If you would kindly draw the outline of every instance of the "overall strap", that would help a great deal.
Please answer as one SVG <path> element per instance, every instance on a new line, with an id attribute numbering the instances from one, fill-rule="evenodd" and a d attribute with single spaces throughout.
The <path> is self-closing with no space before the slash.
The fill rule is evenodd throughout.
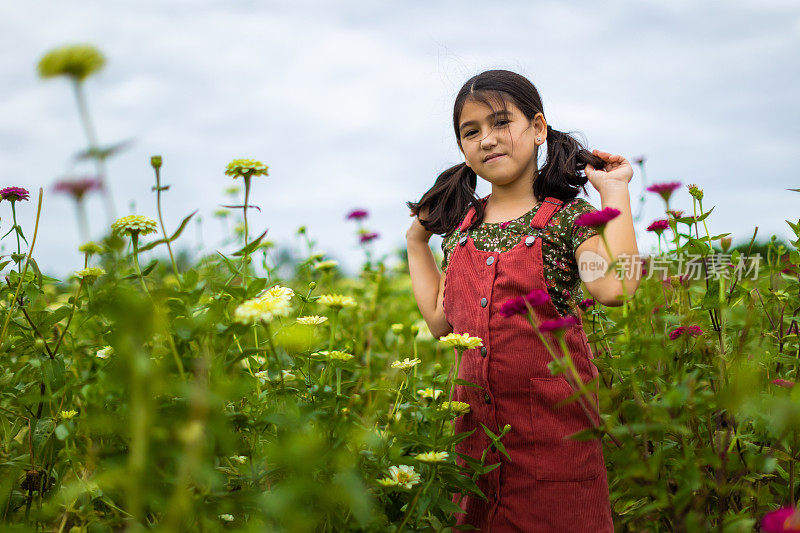
<path id="1" fill-rule="evenodd" d="M 472 223 L 474 219 L 476 212 L 474 206 L 471 206 L 468 211 L 464 219 L 458 227 L 459 232 L 465 232 Z M 488 194 L 487 196 L 481 199 L 481 202 L 485 203 L 488 198 Z"/>
<path id="2" fill-rule="evenodd" d="M 541 229 L 544 228 L 551 218 L 564 204 L 564 202 L 554 197 L 546 197 L 537 211 L 531 222 L 531 228 Z"/>

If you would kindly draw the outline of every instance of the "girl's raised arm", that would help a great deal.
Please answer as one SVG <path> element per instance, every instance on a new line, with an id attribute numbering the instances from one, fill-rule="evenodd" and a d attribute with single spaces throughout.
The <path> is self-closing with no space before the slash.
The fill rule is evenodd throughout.
<path id="1" fill-rule="evenodd" d="M 443 309 L 444 273 L 440 273 L 429 245 L 429 241 L 432 234 L 421 225 L 418 218 L 414 216 L 414 221 L 406 233 L 408 260 L 413 292 L 419 309 L 432 334 L 436 338 L 443 336 L 451 332 L 452 328 L 445 316 Z"/>

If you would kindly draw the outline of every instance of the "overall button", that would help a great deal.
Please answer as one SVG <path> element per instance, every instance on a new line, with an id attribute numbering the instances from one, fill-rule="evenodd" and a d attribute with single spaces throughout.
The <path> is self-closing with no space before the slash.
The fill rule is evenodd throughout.
<path id="1" fill-rule="evenodd" d="M 535 237 L 531 235 L 530 235 L 525 238 L 525 245 L 529 247 L 533 245 L 535 240 Z"/>
<path id="2" fill-rule="evenodd" d="M 488 265 L 492 265 L 494 262 L 495 258 L 493 256 L 489 256 L 491 257 L 487 258 L 486 263 Z"/>
<path id="3" fill-rule="evenodd" d="M 486 357 L 487 353 L 487 349 L 484 345 L 480 350 L 480 353 L 482 357 Z"/>
<path id="4" fill-rule="evenodd" d="M 497 450 L 497 448 L 495 444 L 492 444 L 491 446 L 491 450 L 492 452 L 496 452 Z"/>
<path id="5" fill-rule="evenodd" d="M 463 246 L 464 245 L 466 244 L 467 240 L 468 239 L 466 235 L 465 235 L 461 237 L 459 241 L 459 244 Z"/>
<path id="6" fill-rule="evenodd" d="M 481 307 L 486 307 L 488 303 L 488 301 L 485 297 L 481 299 L 480 303 Z"/>
<path id="7" fill-rule="evenodd" d="M 484 400 L 486 404 L 490 404 L 491 403 L 491 399 L 487 392 L 484 396 Z"/>

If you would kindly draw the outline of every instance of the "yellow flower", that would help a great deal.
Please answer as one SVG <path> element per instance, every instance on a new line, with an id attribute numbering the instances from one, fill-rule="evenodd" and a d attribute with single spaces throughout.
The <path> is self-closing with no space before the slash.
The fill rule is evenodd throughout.
<path id="1" fill-rule="evenodd" d="M 291 288 L 283 287 L 279 285 L 276 285 L 263 292 L 259 296 L 259 298 L 273 297 L 274 298 L 283 298 L 287 299 L 291 298 L 295 294 Z"/>
<path id="2" fill-rule="evenodd" d="M 389 468 L 389 475 L 381 480 L 377 481 L 384 486 L 401 486 L 407 489 L 420 482 L 420 477 L 418 473 L 416 473 L 413 466 L 403 465 L 393 466 Z"/>
<path id="3" fill-rule="evenodd" d="M 333 309 L 341 309 L 345 307 L 355 307 L 357 304 L 355 300 L 351 297 L 338 294 L 327 294 L 320 296 L 319 301 L 322 304 Z"/>
<path id="4" fill-rule="evenodd" d="M 416 455 L 416 460 L 421 462 L 430 463 L 436 463 L 443 462 L 447 460 L 449 456 L 448 452 L 444 451 L 438 452 L 432 451 L 421 453 Z"/>
<path id="5" fill-rule="evenodd" d="M 75 276 L 86 281 L 90 283 L 96 280 L 100 276 L 106 274 L 106 272 L 104 269 L 97 267 L 89 267 L 75 272 Z"/>
<path id="6" fill-rule="evenodd" d="M 226 166 L 225 174 L 230 176 L 237 177 L 249 178 L 253 176 L 268 176 L 268 166 L 259 161 L 250 159 L 234 159 Z"/>
<path id="7" fill-rule="evenodd" d="M 324 260 L 326 261 L 321 261 L 315 264 L 314 267 L 315 270 L 324 271 L 329 271 L 334 269 L 339 265 L 338 261 L 334 260 Z"/>
<path id="8" fill-rule="evenodd" d="M 352 359 L 354 356 L 351 354 L 344 352 L 335 350 L 331 351 L 324 350 L 316 352 L 312 355 L 324 358 L 329 360 L 333 360 L 346 361 Z"/>
<path id="9" fill-rule="evenodd" d="M 439 343 L 447 347 L 452 347 L 468 349 L 476 348 L 482 346 L 482 339 L 477 337 L 471 337 L 467 332 L 460 335 L 455 333 L 451 333 L 439 338 Z"/>
<path id="10" fill-rule="evenodd" d="M 63 409 L 60 413 L 61 418 L 67 420 L 71 419 L 79 413 L 75 410 L 71 410 L 63 411 Z"/>
<path id="11" fill-rule="evenodd" d="M 79 247 L 79 252 L 90 255 L 98 254 L 103 251 L 103 247 L 95 242 L 89 242 L 85 243 Z"/>
<path id="12" fill-rule="evenodd" d="M 112 347 L 107 345 L 97 351 L 96 356 L 97 357 L 102 359 L 106 359 L 113 355 L 114 351 Z"/>
<path id="13" fill-rule="evenodd" d="M 316 315 L 309 316 L 297 317 L 297 322 L 301 324 L 308 325 L 319 325 L 327 321 L 327 317 L 320 316 Z"/>
<path id="14" fill-rule="evenodd" d="M 237 307 L 234 312 L 234 321 L 246 325 L 261 322 L 267 323 L 279 316 L 286 316 L 290 313 L 291 308 L 288 298 L 271 296 L 268 293 L 263 296 L 251 299 L 244 302 Z"/>
<path id="15" fill-rule="evenodd" d="M 430 400 L 438 399 L 444 390 L 428 388 L 424 388 L 426 389 L 421 389 L 417 390 L 417 394 L 424 399 L 432 399 Z"/>
<path id="16" fill-rule="evenodd" d="M 157 225 L 155 220 L 139 215 L 130 215 L 121 218 L 112 224 L 113 230 L 118 233 L 127 233 L 131 235 L 146 235 L 155 232 Z"/>
<path id="17" fill-rule="evenodd" d="M 421 360 L 417 358 L 413 359 L 406 358 L 401 361 L 399 360 L 392 363 L 391 366 L 393 368 L 397 368 L 403 370 L 407 370 L 412 368 L 421 362 Z"/>
<path id="18" fill-rule="evenodd" d="M 457 401 L 449 401 L 447 402 L 443 402 L 439 408 L 440 411 L 449 411 L 456 416 L 461 416 L 466 414 L 470 412 L 470 406 L 468 403 Z"/>
<path id="19" fill-rule="evenodd" d="M 50 50 L 40 60 L 38 66 L 38 73 L 43 78 L 48 78 L 63 75 L 71 77 L 78 81 L 82 81 L 90 75 L 101 69 L 105 63 L 105 58 L 98 49 L 90 45 L 69 45 Z"/>
<path id="20" fill-rule="evenodd" d="M 393 333 L 398 336 L 403 332 L 404 326 L 402 323 L 395 323 L 390 326 Z"/>

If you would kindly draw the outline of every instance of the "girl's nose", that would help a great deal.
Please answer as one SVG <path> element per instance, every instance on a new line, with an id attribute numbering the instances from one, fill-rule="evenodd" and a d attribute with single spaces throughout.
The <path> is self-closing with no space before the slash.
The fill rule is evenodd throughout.
<path id="1" fill-rule="evenodd" d="M 494 130 L 490 130 L 488 134 L 481 140 L 481 147 L 485 149 L 494 147 L 497 143 Z"/>

